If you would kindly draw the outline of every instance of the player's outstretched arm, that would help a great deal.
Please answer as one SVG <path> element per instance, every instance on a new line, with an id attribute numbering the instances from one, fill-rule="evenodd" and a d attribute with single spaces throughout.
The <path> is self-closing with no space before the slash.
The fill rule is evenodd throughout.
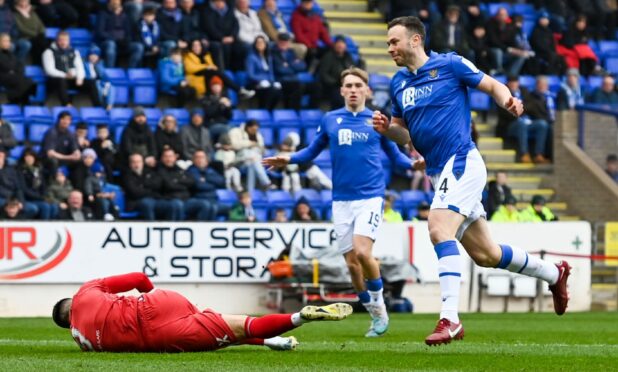
<path id="1" fill-rule="evenodd" d="M 403 118 L 393 117 L 391 121 L 387 116 L 376 110 L 373 114 L 372 121 L 374 130 L 400 145 L 406 145 L 411 141 L 409 133 Z"/>
<path id="2" fill-rule="evenodd" d="M 289 164 L 297 164 L 306 162 L 311 160 L 318 156 L 328 143 L 328 137 L 324 130 L 320 127 L 314 140 L 305 148 L 289 156 L 277 156 L 263 159 L 262 164 L 270 167 L 269 170 L 276 168 L 281 168 Z"/>
<path id="3" fill-rule="evenodd" d="M 275 157 L 270 157 L 262 159 L 262 165 L 269 166 L 268 171 L 273 170 L 277 168 L 282 168 L 289 164 L 290 160 L 290 156 L 273 156 Z"/>
<path id="4" fill-rule="evenodd" d="M 513 115 L 517 117 L 521 116 L 524 110 L 522 101 L 517 98 L 513 97 L 507 86 L 486 74 L 476 88 L 492 96 L 497 104 L 508 111 Z"/>

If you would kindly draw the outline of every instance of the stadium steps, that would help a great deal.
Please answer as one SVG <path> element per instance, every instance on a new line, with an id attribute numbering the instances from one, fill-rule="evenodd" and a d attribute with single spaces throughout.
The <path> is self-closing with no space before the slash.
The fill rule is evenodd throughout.
<path id="1" fill-rule="evenodd" d="M 378 12 L 355 11 L 348 11 L 330 10 L 324 12 L 324 14 L 332 26 L 332 22 L 343 21 L 347 21 L 351 19 L 355 19 L 370 20 L 376 22 L 380 22 L 385 30 L 386 26 L 383 22 L 382 16 Z"/>
<path id="2" fill-rule="evenodd" d="M 319 5 L 327 12 L 331 11 L 358 12 L 367 12 L 367 2 L 363 0 L 319 0 Z"/>
<path id="3" fill-rule="evenodd" d="M 484 150 L 480 150 L 482 156 L 486 162 L 510 162 L 515 160 L 516 152 L 515 150 L 494 149 L 490 150 Z"/>
<path id="4" fill-rule="evenodd" d="M 513 188 L 522 189 L 532 189 L 539 188 L 542 182 L 542 178 L 537 176 L 512 176 L 508 178 L 508 185 Z M 488 182 L 495 180 L 495 177 L 492 176 L 488 177 Z"/>
<path id="5" fill-rule="evenodd" d="M 512 191 L 513 194 L 517 200 L 522 201 L 529 202 L 534 195 L 542 195 L 548 201 L 553 199 L 555 192 L 553 189 L 535 188 L 537 189 L 519 189 L 513 188 Z"/>
<path id="6" fill-rule="evenodd" d="M 502 138 L 496 137 L 491 137 L 481 136 L 478 141 L 478 147 L 480 151 L 489 150 L 499 150 L 503 149 L 504 144 Z"/>

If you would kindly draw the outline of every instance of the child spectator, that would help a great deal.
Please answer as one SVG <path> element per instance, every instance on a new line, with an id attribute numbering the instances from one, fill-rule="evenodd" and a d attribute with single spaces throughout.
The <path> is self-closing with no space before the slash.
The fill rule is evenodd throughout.
<path id="1" fill-rule="evenodd" d="M 103 63 L 100 58 L 101 52 L 99 48 L 95 47 L 91 47 L 89 50 L 87 59 L 84 61 L 85 79 L 93 81 L 98 92 L 100 101 L 107 111 L 113 109 L 115 89 L 111 83 L 107 81 L 107 77 Z"/>
<path id="2" fill-rule="evenodd" d="M 245 65 L 249 86 L 257 91 L 260 108 L 271 110 L 275 108 L 281 96 L 281 91 L 282 87 L 281 83 L 275 80 L 273 62 L 265 36 L 257 36 L 254 42 L 252 50 L 247 57 Z"/>
<path id="3" fill-rule="evenodd" d="M 288 164 L 282 171 L 281 190 L 294 193 L 298 191 L 302 188 L 301 183 L 299 169 L 300 169 L 298 164 Z M 300 140 L 297 133 L 290 133 L 281 144 L 277 156 L 288 156 L 294 153 Z"/>
<path id="4" fill-rule="evenodd" d="M 91 143 L 92 149 L 94 149 L 97 155 L 99 162 L 104 166 L 105 174 L 111 176 L 114 172 L 115 159 L 117 152 L 116 146 L 110 136 L 107 124 L 98 124 L 96 132 L 96 138 Z"/>
<path id="5" fill-rule="evenodd" d="M 142 18 L 139 22 L 137 31 L 138 35 L 136 39 L 141 41 L 144 47 L 144 61 L 146 66 L 152 66 L 158 58 L 160 54 L 160 30 L 159 25 L 156 19 L 156 8 L 151 6 L 152 7 L 145 7 L 142 14 Z"/>
<path id="6" fill-rule="evenodd" d="M 54 178 L 47 189 L 46 197 L 50 203 L 54 203 L 58 205 L 60 209 L 67 209 L 67 200 L 73 188 L 72 184 L 68 179 L 69 172 L 67 166 L 62 166 L 57 169 Z"/>
<path id="7" fill-rule="evenodd" d="M 240 171 L 236 166 L 236 152 L 233 150 L 230 139 L 228 135 L 222 135 L 219 140 L 218 149 L 215 153 L 215 160 L 223 162 L 226 188 L 241 193 L 243 190 L 241 183 L 241 175 Z"/>
<path id="8" fill-rule="evenodd" d="M 275 210 L 275 214 L 272 222 L 276 222 L 281 223 L 289 222 L 287 214 L 285 209 L 281 208 L 278 208 Z"/>
<path id="9" fill-rule="evenodd" d="M 520 218 L 520 222 L 538 222 L 557 221 L 558 219 L 552 212 L 549 208 L 545 206 L 546 202 L 544 197 L 540 195 L 534 195 L 529 206 L 525 209 L 521 211 Z"/>
<path id="10" fill-rule="evenodd" d="M 87 179 L 85 186 L 85 194 L 91 202 L 94 198 L 95 206 L 95 215 L 100 219 L 107 221 L 114 221 L 118 216 L 118 211 L 116 205 L 114 204 L 115 196 L 115 192 L 109 192 L 105 191 L 106 180 L 103 166 L 97 162 L 90 167 L 91 174 Z"/>
<path id="11" fill-rule="evenodd" d="M 239 202 L 235 204 L 232 208 L 229 213 L 229 221 L 236 222 L 255 222 L 257 221 L 254 208 L 253 209 L 251 194 L 248 192 L 243 192 L 239 194 Z"/>
<path id="12" fill-rule="evenodd" d="M 182 55 L 180 49 L 173 49 L 171 52 L 169 57 L 162 59 L 159 63 L 158 68 L 161 90 L 166 93 L 176 95 L 177 107 L 184 107 L 188 101 L 194 98 L 196 93 L 195 89 L 189 86 L 184 74 L 184 67 L 182 61 Z"/>
<path id="13" fill-rule="evenodd" d="M 294 208 L 291 220 L 297 222 L 316 222 L 321 221 L 314 210 L 313 210 L 308 201 L 305 197 L 301 197 L 297 202 Z"/>
<path id="14" fill-rule="evenodd" d="M 393 209 L 393 204 L 395 200 L 395 195 L 386 195 L 384 200 L 384 204 L 383 221 L 392 223 L 403 222 L 403 218 L 401 214 L 397 211 Z"/>
<path id="15" fill-rule="evenodd" d="M 80 122 L 76 124 L 75 134 L 79 150 L 82 151 L 87 148 L 90 148 L 90 142 L 88 139 L 88 124 L 84 122 Z"/>

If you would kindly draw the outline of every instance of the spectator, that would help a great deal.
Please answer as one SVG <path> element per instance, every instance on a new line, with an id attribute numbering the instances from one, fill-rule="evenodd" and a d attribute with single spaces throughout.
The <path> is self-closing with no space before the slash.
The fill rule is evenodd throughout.
<path id="1" fill-rule="evenodd" d="M 602 70 L 599 65 L 599 59 L 589 45 L 590 37 L 587 25 L 587 19 L 585 15 L 579 15 L 573 22 L 572 26 L 565 31 L 557 47 L 557 52 L 564 57 L 567 67 L 579 69 L 581 74 L 586 77 L 593 73 L 598 73 Z"/>
<path id="2" fill-rule="evenodd" d="M 514 15 L 512 19 L 513 30 L 510 53 L 524 58 L 525 62 L 522 68 L 528 73 L 536 76 L 539 72 L 540 67 L 537 59 L 534 58 L 536 54 L 529 43 L 527 32 L 523 29 L 524 17 L 521 15 Z M 510 72 L 515 73 L 515 70 Z"/>
<path id="3" fill-rule="evenodd" d="M 246 69 L 249 88 L 256 90 L 259 102 L 259 107 L 264 109 L 273 110 L 277 104 L 281 96 L 281 83 L 275 80 L 273 62 L 271 54 L 269 50 L 267 42 L 264 36 L 258 36 L 253 43 L 253 48 L 246 61 Z"/>
<path id="4" fill-rule="evenodd" d="M 271 187 L 271 182 L 264 168 L 261 163 L 262 157 L 264 150 L 264 141 L 262 136 L 259 132 L 259 123 L 255 120 L 251 119 L 239 127 L 234 128 L 229 131 L 230 140 L 232 147 L 236 152 L 236 158 L 238 162 L 243 164 L 247 171 L 247 190 L 253 191 L 256 185 L 256 177 L 260 184 L 263 189 L 267 189 Z"/>
<path id="5" fill-rule="evenodd" d="M 389 0 L 389 8 L 390 10 L 388 18 L 389 21 L 395 18 L 402 16 L 408 16 L 412 15 L 417 17 L 423 21 L 428 23 L 430 18 L 429 5 L 429 1 L 421 0 Z"/>
<path id="6" fill-rule="evenodd" d="M 307 52 L 306 59 L 307 63 L 310 67 L 310 71 L 314 70 L 318 60 L 326 50 L 325 48 L 330 48 L 332 45 L 331 37 L 322 20 L 319 14 L 314 11 L 314 4 L 313 0 L 301 0 L 299 5 L 292 14 L 291 19 L 291 27 L 297 42 L 307 46 Z M 318 42 L 320 39 L 324 45 L 324 49 L 320 49 Z"/>
<path id="7" fill-rule="evenodd" d="M 492 215 L 490 220 L 493 222 L 520 222 L 521 218 L 520 213 L 517 209 L 516 205 L 517 201 L 513 195 L 507 197 L 504 201 Z"/>
<path id="8" fill-rule="evenodd" d="M 299 170 L 300 168 L 298 164 L 289 164 L 284 168 L 283 168 L 281 173 L 282 177 L 281 184 L 281 190 L 294 193 L 298 191 L 302 188 L 301 183 Z M 300 141 L 299 137 L 297 133 L 290 133 L 281 143 L 277 156 L 291 156 L 296 150 L 297 145 Z"/>
<path id="9" fill-rule="evenodd" d="M 35 5 L 35 9 L 43 24 L 49 27 L 56 27 L 61 29 L 65 29 L 76 25 L 79 19 L 79 15 L 75 9 L 71 5 L 64 1 L 58 0 L 39 0 Z"/>
<path id="10" fill-rule="evenodd" d="M 75 134 L 78 146 L 78 148 L 80 152 L 87 148 L 90 148 L 90 142 L 88 139 L 88 124 L 84 122 L 80 122 L 76 124 Z"/>
<path id="11" fill-rule="evenodd" d="M 543 100 L 536 99 L 524 88 L 520 86 L 518 76 L 510 76 L 506 84 L 513 96 L 520 99 L 524 102 L 525 111 L 523 115 L 518 118 L 514 117 L 504 109 L 498 109 L 498 124 L 496 130 L 496 135 L 506 140 L 510 138 L 516 138 L 519 160 L 523 163 L 531 163 L 533 159 L 530 154 L 528 140 L 530 134 L 533 134 L 535 139 L 534 160 L 539 163 L 543 163 L 547 162 L 543 155 L 546 149 L 545 145 L 549 129 L 547 109 Z"/>
<path id="12" fill-rule="evenodd" d="M 512 193 L 511 188 L 507 185 L 508 179 L 507 175 L 505 171 L 498 171 L 495 176 L 495 180 L 490 181 L 488 184 L 487 213 L 488 218 L 491 218 L 493 214 L 499 207 L 505 203 L 508 198 L 513 196 Z"/>
<path id="13" fill-rule="evenodd" d="M 107 124 L 100 124 L 96 126 L 96 138 L 92 140 L 91 145 L 92 149 L 96 152 L 99 162 L 103 165 L 106 175 L 113 175 L 114 173 L 115 160 L 117 152 L 116 146 L 110 136 Z"/>
<path id="14" fill-rule="evenodd" d="M 483 24 L 479 24 L 474 27 L 471 35 L 469 41 L 469 45 L 475 57 L 475 64 L 478 68 L 486 73 L 490 71 L 492 65 L 491 58 L 491 52 L 488 44 L 486 30 Z"/>
<path id="15" fill-rule="evenodd" d="M 33 64 L 37 65 L 41 65 L 41 56 L 47 45 L 47 41 L 45 36 L 46 30 L 45 26 L 33 8 L 29 0 L 16 0 L 14 8 L 14 17 L 18 32 L 18 39 L 16 49 L 16 53 L 19 59 L 25 62 L 28 52 L 32 58 Z"/>
<path id="16" fill-rule="evenodd" d="M 68 179 L 69 171 L 67 167 L 63 166 L 58 168 L 53 176 L 53 179 L 47 189 L 46 198 L 50 203 L 57 204 L 60 209 L 68 209 L 67 200 L 73 188 L 71 183 Z"/>
<path id="17" fill-rule="evenodd" d="M 139 154 L 143 156 L 146 166 L 151 167 L 155 167 L 157 154 L 156 146 L 154 136 L 150 128 L 147 124 L 147 119 L 143 107 L 136 107 L 133 111 L 133 117 L 123 131 L 121 138 L 120 151 L 121 159 L 121 163 L 126 166 L 128 162 L 129 155 L 134 154 Z"/>
<path id="18" fill-rule="evenodd" d="M 506 71 L 508 75 L 518 75 L 526 60 L 526 52 L 516 47 L 515 42 L 517 31 L 513 25 L 506 8 L 500 8 L 494 17 L 489 20 L 486 27 L 488 38 L 488 43 L 491 51 L 493 62 L 493 66 L 496 71 L 492 71 L 492 74 L 499 73 Z"/>
<path id="19" fill-rule="evenodd" d="M 589 103 L 611 105 L 618 105 L 618 93 L 616 92 L 615 79 L 610 75 L 604 75 L 601 86 L 593 91 L 590 96 L 588 100 Z"/>
<path id="20" fill-rule="evenodd" d="M 6 4 L 5 0 L 0 0 L 0 33 L 5 33 L 12 37 L 17 37 L 17 29 L 16 24 L 13 13 L 12 13 L 10 8 L 10 4 Z"/>
<path id="21" fill-rule="evenodd" d="M 77 190 L 74 190 L 70 192 L 67 202 L 67 209 L 61 209 L 59 215 L 59 219 L 64 220 L 69 220 L 81 222 L 82 221 L 89 221 L 95 219 L 94 215 L 91 209 L 87 206 L 83 206 L 83 195 L 81 191 Z"/>
<path id="22" fill-rule="evenodd" d="M 238 21 L 235 16 L 233 10 L 228 7 L 225 0 L 209 0 L 205 7 L 202 23 L 203 28 L 214 49 L 211 49 L 214 55 L 222 54 L 223 58 L 223 63 L 216 63 L 222 69 L 230 69 L 235 71 L 243 68 L 243 63 L 246 53 L 243 44 L 238 40 L 239 28 Z"/>
<path id="23" fill-rule="evenodd" d="M 567 70 L 566 76 L 560 87 L 556 101 L 556 110 L 573 110 L 578 105 L 584 104 L 584 96 L 580 81 L 580 77 L 579 70 L 572 68 Z"/>
<path id="24" fill-rule="evenodd" d="M 162 91 L 176 96 L 177 107 L 184 107 L 186 103 L 195 97 L 196 93 L 195 89 L 190 86 L 185 78 L 184 67 L 182 61 L 182 55 L 180 49 L 173 49 L 169 57 L 163 59 L 159 62 L 158 69 L 160 85 Z"/>
<path id="25" fill-rule="evenodd" d="M 11 39 L 9 35 L 5 33 L 0 33 L 0 86 L 5 89 L 9 103 L 23 105 L 29 104 L 29 96 L 36 92 L 36 85 L 33 80 L 25 76 L 24 71 L 24 66 L 13 52 L 11 52 Z"/>
<path id="26" fill-rule="evenodd" d="M 148 167 L 144 167 L 144 160 L 142 154 L 132 154 L 129 158 L 129 167 L 124 173 L 123 180 L 126 202 L 125 207 L 128 212 L 136 211 L 142 219 L 149 221 L 154 221 L 158 215 L 165 219 L 173 219 L 172 208 L 167 208 L 168 204 L 164 201 L 160 199 L 159 189 L 161 188 L 161 180 L 157 172 Z"/>
<path id="27" fill-rule="evenodd" d="M 291 35 L 292 31 L 288 28 L 287 23 L 277 5 L 277 0 L 263 0 L 263 6 L 257 13 L 261 23 L 262 28 L 270 40 L 277 40 L 278 35 L 281 33 Z M 307 53 L 307 46 L 298 42 L 291 42 L 290 46 L 294 51 L 298 59 L 304 59 Z"/>
<path id="28" fill-rule="evenodd" d="M 228 122 L 232 117 L 232 104 L 229 98 L 223 95 L 223 83 L 221 79 L 217 77 L 213 77 L 210 82 L 210 86 L 209 93 L 200 101 L 204 112 L 205 123 L 208 127 L 212 141 L 216 143 L 221 135 L 227 133 L 229 130 Z"/>
<path id="29" fill-rule="evenodd" d="M 301 106 L 302 96 L 306 91 L 311 97 L 309 107 L 317 107 L 318 103 L 318 89 L 309 84 L 301 84 L 298 74 L 307 71 L 306 63 L 293 52 L 290 45 L 291 35 L 286 33 L 282 33 L 277 36 L 277 41 L 275 46 L 272 50 L 272 54 L 275 80 L 282 83 L 283 100 L 285 107 L 289 109 L 300 110 Z"/>
<path id="30" fill-rule="evenodd" d="M 190 48 L 190 42 L 193 40 L 199 40 L 204 46 L 209 46 L 209 41 L 201 27 L 201 17 L 199 9 L 195 7 L 195 3 L 194 0 L 179 0 L 179 8 L 180 8 L 182 17 L 180 23 L 180 40 L 187 44 L 186 48 Z"/>
<path id="31" fill-rule="evenodd" d="M 33 204 L 25 201 L 22 184 L 18 173 L 14 168 L 6 163 L 7 152 L 0 150 L 0 205 L 4 205 L 7 200 L 14 199 L 18 200 L 22 206 L 24 214 L 26 218 L 32 218 L 38 214 L 38 208 Z"/>
<path id="32" fill-rule="evenodd" d="M 0 150 L 8 154 L 17 144 L 16 138 L 15 138 L 11 123 L 2 119 L 2 107 L 0 104 Z"/>
<path id="33" fill-rule="evenodd" d="M 203 151 L 207 154 L 211 154 L 213 151 L 213 147 L 209 131 L 205 126 L 202 112 L 194 109 L 191 113 L 190 123 L 180 128 L 180 135 L 182 154 L 185 159 L 192 159 L 195 152 L 198 151 Z"/>
<path id="34" fill-rule="evenodd" d="M 264 32 L 257 14 L 257 12 L 249 7 L 249 0 L 236 0 L 236 6 L 234 13 L 239 25 L 238 40 L 245 44 L 245 48 L 249 49 L 258 36 L 264 36 L 268 41 L 268 37 Z"/>
<path id="35" fill-rule="evenodd" d="M 605 171 L 607 174 L 614 182 L 618 183 L 618 156 L 615 154 L 609 154 L 606 159 L 606 164 Z"/>
<path id="36" fill-rule="evenodd" d="M 354 61 L 351 55 L 347 50 L 347 45 L 343 36 L 336 36 L 332 49 L 325 53 L 320 62 L 318 72 L 320 85 L 320 89 L 323 93 L 324 98 L 329 102 L 331 109 L 340 107 L 344 105 L 343 97 L 341 96 L 340 89 L 341 73 L 346 69 L 353 66 L 360 67 Z"/>
<path id="37" fill-rule="evenodd" d="M 70 129 L 72 122 L 71 114 L 67 111 L 61 111 L 58 116 L 56 125 L 45 132 L 40 150 L 39 157 L 44 160 L 44 166 L 49 175 L 55 174 L 57 166 L 70 166 L 75 164 L 81 159 L 81 155 L 75 134 Z"/>
<path id="38" fill-rule="evenodd" d="M 147 66 L 152 66 L 161 54 L 161 37 L 159 24 L 156 19 L 156 9 L 153 7 L 148 7 L 143 9 L 143 13 L 141 19 L 138 23 L 138 28 L 134 32 L 134 38 L 140 41 L 144 48 L 143 58 L 145 61 Z"/>
<path id="39" fill-rule="evenodd" d="M 177 154 L 181 156 L 184 154 L 182 141 L 178 131 L 176 118 L 172 115 L 164 115 L 160 120 L 155 135 L 155 140 L 157 151 L 160 155 L 165 148 L 171 148 Z"/>
<path id="40" fill-rule="evenodd" d="M 540 67 L 540 72 L 549 75 L 559 75 L 567 68 L 563 57 L 558 54 L 556 50 L 556 44 L 553 30 L 549 28 L 550 22 L 548 12 L 541 12 L 539 17 L 530 37 L 530 44 L 538 59 Z"/>
<path id="41" fill-rule="evenodd" d="M 234 222 L 257 222 L 255 211 L 253 207 L 252 202 L 251 194 L 247 191 L 239 193 L 239 202 L 234 205 L 231 209 L 229 213 L 229 221 Z"/>
<path id="42" fill-rule="evenodd" d="M 80 53 L 71 46 L 69 34 L 65 31 L 60 31 L 57 36 L 55 42 L 44 52 L 42 57 L 44 70 L 48 78 L 49 85 L 56 90 L 61 103 L 64 106 L 71 105 L 68 88 L 82 90 L 88 93 L 94 106 L 100 106 L 100 102 L 96 86 L 93 81 L 85 80 L 85 76 L 84 65 Z"/>
<path id="43" fill-rule="evenodd" d="M 571 0 L 541 0 L 536 3 L 540 9 L 544 9 L 548 12 L 550 21 L 550 26 L 553 32 L 557 33 L 561 33 L 565 31 L 567 27 L 567 23 L 566 20 L 572 18 L 573 14 L 573 8 L 572 10 L 569 4 Z"/>
<path id="44" fill-rule="evenodd" d="M 128 15 L 124 12 L 121 0 L 108 0 L 108 4 L 106 9 L 99 12 L 97 19 L 95 34 L 95 38 L 103 51 L 105 64 L 106 67 L 116 67 L 117 54 L 129 56 L 128 65 L 129 68 L 134 68 L 139 66 L 143 57 L 144 51 L 144 47 L 138 40 L 132 40 L 132 30 L 131 21 Z"/>
<path id="45" fill-rule="evenodd" d="M 216 189 L 225 188 L 225 178 L 209 166 L 209 161 L 208 156 L 203 150 L 199 150 L 194 153 L 192 158 L 193 164 L 186 172 L 194 178 L 193 198 L 203 201 L 206 206 L 204 208 L 208 210 L 204 214 L 205 220 L 215 220 L 219 213 L 228 213 L 222 210 L 216 193 Z"/>
<path id="46" fill-rule="evenodd" d="M 243 98 L 250 98 L 256 93 L 240 86 L 230 78 L 226 73 L 222 73 L 214 63 L 211 53 L 204 49 L 202 42 L 196 39 L 190 42 L 190 49 L 184 55 L 183 59 L 187 82 L 196 92 L 198 98 L 202 97 L 206 93 L 209 83 L 213 77 L 217 77 L 225 83 L 225 86 L 237 91 Z"/>
<path id="47" fill-rule="evenodd" d="M 557 221 L 558 219 L 552 212 L 549 208 L 545 206 L 546 202 L 544 197 L 540 195 L 534 195 L 529 206 L 525 209 L 520 212 L 520 222 L 538 222 Z"/>
<path id="48" fill-rule="evenodd" d="M 277 208 L 275 211 L 274 217 L 272 222 L 283 223 L 289 222 L 286 210 L 282 208 Z"/>
<path id="49" fill-rule="evenodd" d="M 308 201 L 305 197 L 301 197 L 296 203 L 293 211 L 291 220 L 298 222 L 319 222 L 320 220 L 315 211 L 311 207 Z"/>
<path id="50" fill-rule="evenodd" d="M 539 74 L 536 78 L 535 90 L 530 95 L 528 103 L 528 113 L 533 120 L 543 120 L 547 122 L 549 130 L 547 136 L 550 140 L 545 142 L 546 149 L 545 153 L 551 154 L 551 143 L 553 123 L 554 123 L 556 116 L 556 97 L 554 93 L 549 90 L 549 85 L 547 77 Z M 539 163 L 547 163 L 550 161 L 542 157 L 537 156 L 535 161 Z"/>
<path id="51" fill-rule="evenodd" d="M 108 81 L 106 72 L 102 62 L 100 59 L 100 48 L 94 46 L 89 49 L 87 59 L 84 61 L 85 79 L 92 82 L 96 87 L 100 102 L 104 105 L 105 109 L 109 111 L 113 108 L 115 93 L 115 87 Z"/>
<path id="52" fill-rule="evenodd" d="M 218 149 L 215 153 L 215 160 L 219 161 L 223 164 L 226 188 L 230 190 L 234 190 L 239 193 L 243 191 L 241 183 L 241 175 L 240 171 L 236 166 L 237 162 L 236 157 L 236 153 L 233 149 L 228 134 L 219 137 Z"/>
<path id="53" fill-rule="evenodd" d="M 298 171 L 303 172 L 311 188 L 318 190 L 328 189 L 327 190 L 332 189 L 332 180 L 316 165 L 310 161 L 309 162 L 298 164 Z M 284 140 L 287 145 L 287 149 L 291 152 L 295 152 L 300 144 L 300 138 L 298 133 L 289 133 Z"/>
<path id="54" fill-rule="evenodd" d="M 467 38 L 467 34 L 463 24 L 460 19 L 460 8 L 456 5 L 449 5 L 446 11 L 444 19 L 432 27 L 431 31 L 430 46 L 431 50 L 441 53 L 455 52 L 464 57 L 473 60 L 474 56 L 471 55 L 471 51 L 468 46 Z"/>
<path id="55" fill-rule="evenodd" d="M 114 196 L 113 193 L 107 193 L 103 191 L 101 183 L 97 174 L 104 172 L 103 168 L 100 163 L 96 163 L 97 157 L 96 153 L 93 149 L 87 148 L 82 152 L 82 161 L 75 166 L 71 173 L 71 182 L 75 189 L 81 191 L 89 208 L 94 210 L 96 219 L 113 220 L 113 214 L 115 210 L 113 203 Z"/>
<path id="56" fill-rule="evenodd" d="M 401 214 L 397 211 L 393 209 L 393 204 L 395 200 L 395 195 L 387 195 L 384 200 L 384 204 L 383 221 L 391 223 L 403 222 L 403 218 Z"/>
<path id="57" fill-rule="evenodd" d="M 417 212 L 417 217 L 416 215 L 415 220 L 422 221 L 427 221 L 429 217 L 430 207 L 429 203 L 428 203 L 424 201 L 419 204 Z"/>
<path id="58" fill-rule="evenodd" d="M 38 219 L 47 220 L 55 218 L 58 213 L 58 204 L 50 203 L 46 200 L 46 185 L 45 178 L 43 174 L 43 170 L 38 161 L 34 150 L 27 148 L 23 153 L 19 161 L 17 170 L 21 178 L 21 183 L 25 201 L 34 204 L 38 210 Z"/>
<path id="59" fill-rule="evenodd" d="M 161 57 L 165 58 L 170 56 L 170 52 L 175 49 L 184 49 L 187 47 L 187 43 L 181 39 L 181 29 L 182 14 L 181 10 L 177 8 L 176 0 L 163 0 L 160 7 L 157 12 L 156 19 L 159 25 L 161 46 Z"/>
<path id="60" fill-rule="evenodd" d="M 0 213 L 0 220 L 22 220 L 26 219 L 25 215 L 24 215 L 22 210 L 23 208 L 21 203 L 16 199 L 12 198 L 7 200 L 3 205 L 2 210 Z"/>

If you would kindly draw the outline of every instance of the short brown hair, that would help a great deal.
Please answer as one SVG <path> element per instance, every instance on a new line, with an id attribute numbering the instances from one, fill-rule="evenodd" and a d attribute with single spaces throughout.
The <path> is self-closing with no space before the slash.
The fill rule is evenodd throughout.
<path id="1" fill-rule="evenodd" d="M 350 68 L 343 70 L 340 76 L 340 83 L 343 84 L 344 79 L 349 75 L 351 75 L 359 77 L 364 83 L 368 85 L 368 78 L 369 80 L 368 74 L 366 71 L 361 69 L 357 67 L 350 67 Z"/>
<path id="2" fill-rule="evenodd" d="M 402 16 L 404 17 L 399 17 L 392 20 L 388 23 L 387 29 L 389 30 L 394 27 L 398 25 L 405 27 L 410 34 L 416 34 L 420 35 L 423 43 L 425 42 L 426 36 L 425 26 L 419 18 L 414 16 Z"/>

